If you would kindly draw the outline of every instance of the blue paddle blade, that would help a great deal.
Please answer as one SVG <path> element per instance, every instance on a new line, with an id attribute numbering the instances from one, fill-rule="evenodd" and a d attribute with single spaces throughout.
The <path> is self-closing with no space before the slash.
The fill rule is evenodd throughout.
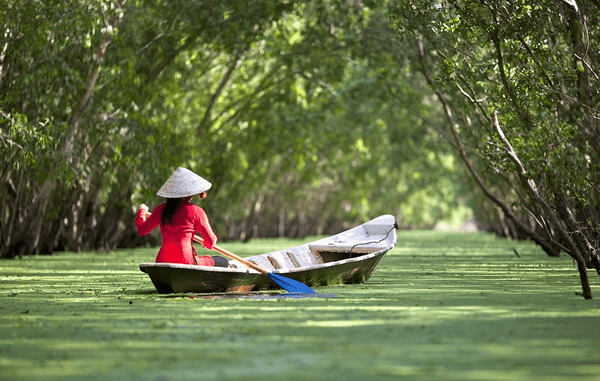
<path id="1" fill-rule="evenodd" d="M 285 277 L 281 275 L 269 272 L 267 275 L 270 279 L 276 283 L 282 288 L 287 291 L 291 293 L 296 293 L 313 294 L 317 293 L 313 289 L 301 282 Z"/>

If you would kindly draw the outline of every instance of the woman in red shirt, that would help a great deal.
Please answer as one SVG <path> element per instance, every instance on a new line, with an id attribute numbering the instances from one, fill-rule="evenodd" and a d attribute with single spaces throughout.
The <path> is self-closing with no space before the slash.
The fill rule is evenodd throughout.
<path id="1" fill-rule="evenodd" d="M 156 194 L 166 198 L 166 202 L 156 207 L 150 215 L 147 205 L 141 204 L 137 212 L 136 225 L 139 235 L 147 235 L 159 225 L 162 236 L 162 244 L 155 262 L 179 263 L 184 264 L 229 267 L 228 259 L 217 256 L 198 256 L 193 245 L 193 235 L 198 231 L 204 239 L 204 248 L 211 249 L 216 244 L 217 238 L 212 229 L 204 210 L 190 202 L 194 195 L 198 194 L 202 200 L 206 197 L 206 191 L 211 188 L 212 184 L 206 180 L 185 168 L 179 167 Z"/>

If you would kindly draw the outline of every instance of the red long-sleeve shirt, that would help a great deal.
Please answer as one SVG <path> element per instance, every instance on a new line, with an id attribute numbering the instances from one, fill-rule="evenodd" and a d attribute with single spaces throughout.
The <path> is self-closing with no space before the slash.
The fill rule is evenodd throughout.
<path id="1" fill-rule="evenodd" d="M 212 230 L 207 217 L 203 209 L 189 202 L 189 200 L 184 200 L 180 204 L 168 224 L 164 225 L 161 222 L 161 218 L 162 212 L 166 204 L 161 204 L 155 208 L 150 217 L 147 217 L 144 210 L 139 210 L 136 217 L 136 225 L 139 235 L 147 235 L 159 225 L 162 236 L 162 245 L 156 258 L 156 262 L 176 263 L 187 264 L 194 264 L 208 266 L 214 266 L 214 261 L 211 256 L 196 256 L 192 243 L 192 237 L 197 231 L 201 234 L 204 240 L 203 246 L 208 249 L 212 249 L 213 245 L 216 244 L 217 238 Z"/>

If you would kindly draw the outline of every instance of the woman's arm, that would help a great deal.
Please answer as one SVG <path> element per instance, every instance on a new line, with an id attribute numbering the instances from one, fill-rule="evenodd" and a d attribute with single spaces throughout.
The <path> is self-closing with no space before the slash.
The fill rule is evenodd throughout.
<path id="1" fill-rule="evenodd" d="M 147 205 L 141 204 L 137 212 L 136 219 L 136 226 L 139 235 L 143 236 L 148 234 L 158 226 L 160 225 L 161 219 L 161 212 L 159 209 L 160 206 L 155 209 L 152 214 L 149 214 Z"/>
<path id="2" fill-rule="evenodd" d="M 200 233 L 204 241 L 202 246 L 207 249 L 212 249 L 217 242 L 217 237 L 213 231 L 211 227 L 208 219 L 206 214 L 202 208 L 198 207 L 196 210 L 198 218 L 198 221 L 195 227 L 195 230 Z"/>

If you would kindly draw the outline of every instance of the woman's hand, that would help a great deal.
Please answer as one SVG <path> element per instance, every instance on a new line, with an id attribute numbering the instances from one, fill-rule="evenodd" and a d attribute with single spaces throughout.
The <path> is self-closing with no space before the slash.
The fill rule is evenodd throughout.
<path id="1" fill-rule="evenodd" d="M 138 214 L 141 210 L 142 212 L 142 214 L 147 217 L 148 216 L 150 215 L 149 208 L 143 203 L 139 205 L 138 210 Z"/>

